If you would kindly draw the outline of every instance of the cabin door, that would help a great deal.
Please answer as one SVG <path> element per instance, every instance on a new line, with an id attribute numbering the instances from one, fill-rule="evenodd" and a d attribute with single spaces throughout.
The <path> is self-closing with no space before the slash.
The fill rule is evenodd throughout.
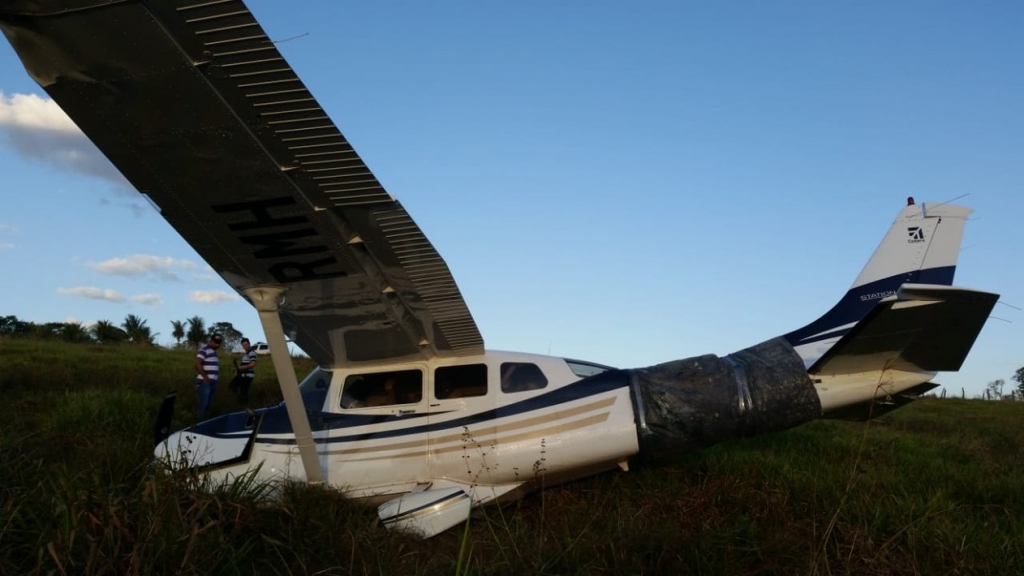
<path id="1" fill-rule="evenodd" d="M 483 363 L 438 367 L 433 371 L 429 397 L 429 434 L 428 466 L 431 478 L 446 478 L 470 484 L 481 482 L 484 475 L 496 461 L 493 413 L 496 392 L 488 383 L 488 367 Z"/>
<path id="2" fill-rule="evenodd" d="M 427 369 L 425 365 L 403 365 L 401 369 L 346 373 L 332 414 L 331 433 L 327 451 L 329 483 L 343 489 L 351 497 L 364 497 L 406 492 L 429 480 L 427 465 Z"/>

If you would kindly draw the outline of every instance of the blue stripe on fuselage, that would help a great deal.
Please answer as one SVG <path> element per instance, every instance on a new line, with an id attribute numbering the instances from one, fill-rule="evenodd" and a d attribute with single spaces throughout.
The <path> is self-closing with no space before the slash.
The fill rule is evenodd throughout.
<path id="1" fill-rule="evenodd" d="M 452 420 L 422 424 L 396 429 L 375 431 L 320 439 L 316 439 L 317 443 L 342 443 L 373 439 L 389 438 L 426 433 L 434 433 L 461 428 L 478 423 L 549 408 L 628 386 L 629 381 L 628 372 L 623 370 L 614 370 L 586 378 L 543 394 L 526 399 L 506 406 L 469 414 Z M 332 430 L 365 426 L 371 424 L 387 423 L 421 419 L 429 414 L 393 415 L 369 415 L 339 414 L 318 412 L 310 415 L 312 431 Z M 264 435 L 290 434 L 292 429 L 283 404 L 267 409 L 257 442 L 268 444 L 295 444 L 295 438 L 270 438 Z M 433 417 L 448 412 L 434 412 Z"/>
<path id="2" fill-rule="evenodd" d="M 825 314 L 810 324 L 782 336 L 794 347 L 841 336 L 848 332 L 849 328 L 838 330 L 841 326 L 861 321 L 881 299 L 895 294 L 904 283 L 951 285 L 955 271 L 955 266 L 947 266 L 909 272 L 889 277 L 850 289 L 842 299 Z"/>

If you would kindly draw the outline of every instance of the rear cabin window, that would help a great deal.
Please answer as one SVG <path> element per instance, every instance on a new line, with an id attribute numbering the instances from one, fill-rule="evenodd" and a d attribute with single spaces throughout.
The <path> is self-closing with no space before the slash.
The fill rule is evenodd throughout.
<path id="1" fill-rule="evenodd" d="M 612 369 L 611 367 L 584 361 L 576 360 L 566 359 L 566 363 L 575 375 L 582 378 L 599 374 Z"/>
<path id="2" fill-rule="evenodd" d="M 439 367 L 434 371 L 434 388 L 435 398 L 440 400 L 483 396 L 487 394 L 487 368 L 485 364 Z"/>
<path id="3" fill-rule="evenodd" d="M 540 368 L 534 364 L 530 363 L 502 363 L 500 368 L 501 378 L 501 389 L 503 392 L 510 393 L 541 389 L 547 386 L 548 381 Z"/>
<path id="4" fill-rule="evenodd" d="M 423 383 L 422 372 L 418 370 L 404 370 L 352 375 L 347 376 L 342 392 L 341 407 L 347 409 L 396 405 L 418 403 L 422 398 Z"/>

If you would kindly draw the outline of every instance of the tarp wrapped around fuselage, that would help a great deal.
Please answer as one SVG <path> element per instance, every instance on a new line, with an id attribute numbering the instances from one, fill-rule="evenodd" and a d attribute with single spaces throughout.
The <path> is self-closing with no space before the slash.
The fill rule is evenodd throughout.
<path id="1" fill-rule="evenodd" d="M 787 429 L 821 416 L 821 404 L 802 360 L 787 341 L 781 336 L 723 357 L 709 354 L 621 372 L 624 376 L 628 375 L 636 413 L 642 460 L 649 461 L 668 460 L 679 453 L 697 450 L 725 440 Z"/>

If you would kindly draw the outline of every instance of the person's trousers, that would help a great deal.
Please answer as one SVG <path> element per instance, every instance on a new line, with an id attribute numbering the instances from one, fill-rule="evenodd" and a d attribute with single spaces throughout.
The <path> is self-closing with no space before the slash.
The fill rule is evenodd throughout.
<path id="1" fill-rule="evenodd" d="M 212 380 L 207 384 L 201 380 L 197 380 L 195 385 L 197 396 L 197 407 L 199 419 L 203 420 L 206 416 L 217 386 L 217 380 Z"/>

